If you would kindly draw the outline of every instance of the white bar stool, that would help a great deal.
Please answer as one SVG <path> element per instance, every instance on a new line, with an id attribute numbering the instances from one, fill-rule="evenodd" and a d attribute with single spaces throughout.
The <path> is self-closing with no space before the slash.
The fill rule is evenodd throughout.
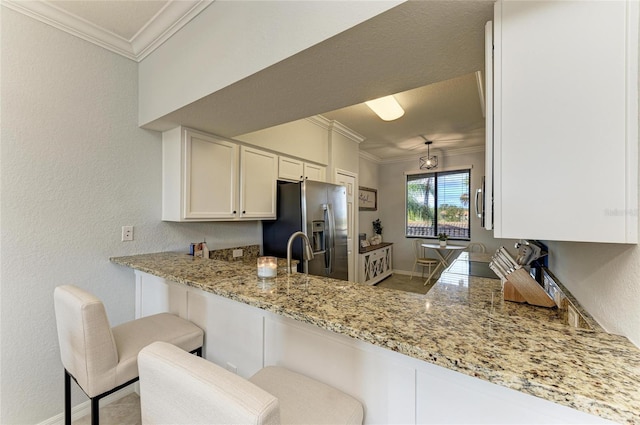
<path id="1" fill-rule="evenodd" d="M 218 424 L 222 423 L 249 424 L 363 424 L 363 406 L 356 399 L 330 386 L 281 367 L 270 366 L 263 369 L 247 380 L 207 360 L 190 355 L 168 343 L 156 342 L 143 349 L 139 355 L 142 424 Z"/>
<path id="2" fill-rule="evenodd" d="M 203 341 L 203 330 L 192 323 L 172 314 L 164 313 L 137 319 L 111 328 L 102 302 L 90 293 L 72 285 L 55 287 L 54 296 L 56 322 L 62 362 L 65 370 L 65 425 L 71 425 L 71 377 L 91 400 L 91 425 L 99 425 L 99 400 L 104 397 L 137 381 L 138 375 L 137 355 L 142 348 L 155 341 L 166 341 L 176 345 L 184 352 L 193 352 L 201 356 Z"/>

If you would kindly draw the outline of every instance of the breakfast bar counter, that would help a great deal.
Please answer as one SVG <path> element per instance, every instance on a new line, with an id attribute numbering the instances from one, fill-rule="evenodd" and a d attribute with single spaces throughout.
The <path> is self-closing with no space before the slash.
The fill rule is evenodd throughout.
<path id="1" fill-rule="evenodd" d="M 300 274 L 286 275 L 279 269 L 277 278 L 267 281 L 257 279 L 255 261 L 233 262 L 197 258 L 181 253 L 165 252 L 112 258 L 111 262 L 187 287 L 250 306 L 318 328 L 406 356 L 417 364 L 431 364 L 583 412 L 619 423 L 640 423 L 640 350 L 623 337 L 597 330 L 582 330 L 567 326 L 556 310 L 502 301 L 500 281 L 446 272 L 426 295 L 369 286 L 350 282 Z M 421 422 L 419 408 L 414 419 Z"/>

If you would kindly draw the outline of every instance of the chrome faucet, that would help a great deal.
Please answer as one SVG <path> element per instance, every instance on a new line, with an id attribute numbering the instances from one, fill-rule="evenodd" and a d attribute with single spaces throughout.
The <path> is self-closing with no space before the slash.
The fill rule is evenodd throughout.
<path id="1" fill-rule="evenodd" d="M 301 237 L 303 240 L 303 260 L 307 261 L 313 259 L 314 256 L 309 239 L 306 234 L 300 231 L 295 232 L 289 237 L 287 245 L 287 273 L 290 274 L 292 273 L 291 258 L 292 252 L 292 246 L 293 242 L 296 237 Z"/>

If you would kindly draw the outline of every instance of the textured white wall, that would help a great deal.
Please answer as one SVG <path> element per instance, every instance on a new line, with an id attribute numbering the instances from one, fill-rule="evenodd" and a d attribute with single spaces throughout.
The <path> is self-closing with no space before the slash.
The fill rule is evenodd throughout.
<path id="1" fill-rule="evenodd" d="M 414 262 L 413 239 L 405 237 L 405 172 L 419 171 L 418 157 L 411 160 L 402 162 L 381 164 L 379 168 L 379 215 L 384 228 L 383 235 L 383 241 L 394 243 L 394 270 L 411 271 Z M 471 175 L 471 184 L 472 198 L 476 188 L 481 187 L 481 180 L 484 174 L 484 152 L 446 156 L 442 159 L 446 167 L 472 166 Z M 484 243 L 488 252 L 494 252 L 499 246 L 504 245 L 510 252 L 514 253 L 513 245 L 515 241 L 504 239 L 494 239 L 492 233 L 483 229 L 480 224 L 480 220 L 474 216 L 475 211 L 472 205 L 471 226 L 471 241 Z"/>
<path id="2" fill-rule="evenodd" d="M 88 289 L 104 300 L 112 325 L 134 318 L 134 278 L 132 270 L 109 263 L 110 256 L 170 250 L 186 250 L 187 242 L 206 238 L 212 248 L 261 243 L 260 223 L 181 224 L 161 222 L 161 135 L 137 128 L 137 67 L 135 63 L 10 10 L 1 8 L 1 104 L 0 191 L 2 198 L 0 209 L 0 241 L 2 248 L 0 263 L 1 400 L 0 424 L 38 423 L 63 411 L 63 377 L 57 342 L 52 297 L 54 286 L 73 283 Z M 121 225 L 135 225 L 135 241 L 120 243 Z M 74 405 L 86 400 L 77 389 L 74 393 Z"/>
<path id="3" fill-rule="evenodd" d="M 317 162 L 326 165 L 328 164 L 328 141 L 329 137 L 327 129 L 309 120 L 303 119 L 234 137 L 235 139 L 258 146 L 277 151 L 278 152 L 305 160 Z"/>
<path id="4" fill-rule="evenodd" d="M 549 250 L 549 268 L 599 323 L 609 332 L 623 335 L 630 339 L 636 346 L 640 347 L 640 247 L 636 245 L 586 243 L 567 242 L 547 242 Z"/>

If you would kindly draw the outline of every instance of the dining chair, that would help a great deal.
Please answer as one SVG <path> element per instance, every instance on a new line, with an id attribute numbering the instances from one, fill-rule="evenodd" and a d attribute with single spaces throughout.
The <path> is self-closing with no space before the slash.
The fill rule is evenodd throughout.
<path id="1" fill-rule="evenodd" d="M 250 378 L 246 379 L 202 358 L 192 356 L 168 343 L 156 342 L 142 349 L 139 354 L 141 418 L 144 425 L 163 424 L 330 424 L 361 424 L 363 420 L 363 405 L 354 398 L 330 386 L 282 367 L 272 366 L 263 368 Z"/>
<path id="2" fill-rule="evenodd" d="M 481 243 L 474 242 L 469 244 L 468 243 L 467 250 L 469 252 L 474 252 L 485 253 L 486 249 L 485 245 Z"/>
<path id="3" fill-rule="evenodd" d="M 414 263 L 411 275 L 410 280 L 412 279 L 418 265 L 422 267 L 422 273 L 421 277 L 424 278 L 424 268 L 428 266 L 428 274 L 431 274 L 432 267 L 436 267 L 439 263 L 439 260 L 432 258 L 424 257 L 422 253 L 424 248 L 420 245 L 424 242 L 422 239 L 414 239 L 413 243 L 414 245 Z"/>
<path id="4" fill-rule="evenodd" d="M 202 355 L 203 331 L 191 322 L 169 313 L 162 313 L 127 322 L 111 328 L 103 303 L 95 296 L 84 290 L 72 285 L 63 285 L 55 288 L 54 293 L 55 316 L 62 363 L 64 368 L 65 402 L 65 425 L 71 425 L 71 377 L 91 400 L 91 425 L 99 425 L 99 403 L 100 399 L 137 381 L 138 377 L 137 357 L 140 350 L 154 341 L 166 341 L 176 345 L 186 352 Z"/>

